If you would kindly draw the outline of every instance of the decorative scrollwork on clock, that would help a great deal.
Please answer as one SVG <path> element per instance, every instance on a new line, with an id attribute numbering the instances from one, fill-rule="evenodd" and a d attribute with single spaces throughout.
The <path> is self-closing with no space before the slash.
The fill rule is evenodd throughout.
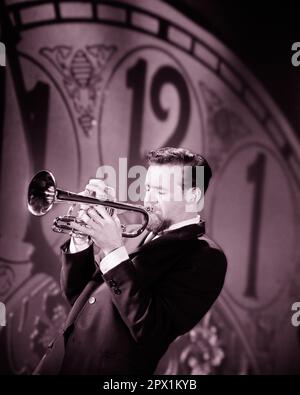
<path id="1" fill-rule="evenodd" d="M 70 46 L 64 45 L 60 45 L 53 48 L 44 47 L 40 49 L 40 54 L 49 60 L 54 67 L 56 68 L 63 78 L 63 84 L 69 98 L 71 99 L 78 118 L 78 122 L 87 137 L 93 128 L 97 124 L 96 120 L 98 97 L 102 87 L 103 78 L 102 74 L 107 64 L 117 49 L 114 45 L 97 44 L 86 46 L 85 49 L 75 49 Z"/>

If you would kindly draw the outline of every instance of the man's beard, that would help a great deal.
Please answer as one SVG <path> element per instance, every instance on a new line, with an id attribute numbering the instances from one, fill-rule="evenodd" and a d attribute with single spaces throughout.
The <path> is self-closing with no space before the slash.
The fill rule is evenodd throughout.
<path id="1" fill-rule="evenodd" d="M 147 230 L 151 231 L 156 234 L 157 234 L 168 228 L 172 225 L 172 221 L 171 220 L 167 218 L 163 218 L 157 214 L 153 213 L 149 215 L 149 222 L 147 226 Z"/>

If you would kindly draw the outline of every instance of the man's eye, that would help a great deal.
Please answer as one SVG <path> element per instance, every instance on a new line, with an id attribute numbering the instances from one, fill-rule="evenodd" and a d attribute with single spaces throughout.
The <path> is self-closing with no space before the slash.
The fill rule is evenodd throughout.
<path id="1" fill-rule="evenodd" d="M 158 193 L 160 195 L 164 195 L 166 193 L 163 191 L 159 190 Z"/>

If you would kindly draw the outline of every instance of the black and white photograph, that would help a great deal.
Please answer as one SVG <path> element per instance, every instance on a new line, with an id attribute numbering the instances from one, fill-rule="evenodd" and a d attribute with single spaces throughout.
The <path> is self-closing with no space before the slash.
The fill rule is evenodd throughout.
<path id="1" fill-rule="evenodd" d="M 138 391 L 140 382 L 120 383 L 113 378 L 120 375 L 151 379 L 176 377 L 217 376 L 300 375 L 300 108 L 300 35 L 297 2 L 266 2 L 207 0 L 2 0 L 0 6 L 0 146 L 1 153 L 0 202 L 0 376 L 31 376 L 31 385 L 42 376 L 103 376 L 111 378 L 102 389 Z M 170 381 L 168 390 L 182 389 L 180 381 Z"/>

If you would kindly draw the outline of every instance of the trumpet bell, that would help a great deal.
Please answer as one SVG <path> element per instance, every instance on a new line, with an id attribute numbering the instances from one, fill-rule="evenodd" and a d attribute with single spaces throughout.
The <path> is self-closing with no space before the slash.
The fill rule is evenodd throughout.
<path id="1" fill-rule="evenodd" d="M 56 189 L 56 182 L 54 177 L 52 173 L 44 170 L 37 173 L 32 179 L 29 185 L 28 190 L 28 199 L 27 203 L 28 209 L 32 214 L 36 216 L 40 216 L 44 215 L 49 211 L 50 211 L 55 201 Z"/>

